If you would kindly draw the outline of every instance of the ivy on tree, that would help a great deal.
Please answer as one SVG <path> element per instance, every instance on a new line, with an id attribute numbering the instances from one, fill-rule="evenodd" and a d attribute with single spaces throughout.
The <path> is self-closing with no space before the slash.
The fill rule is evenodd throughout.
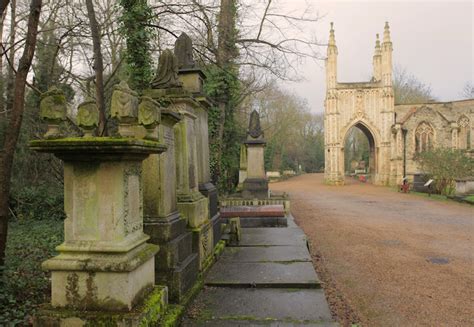
<path id="1" fill-rule="evenodd" d="M 129 76 L 129 83 L 131 88 L 140 91 L 147 88 L 152 78 L 152 62 L 150 52 L 150 47 L 151 31 L 149 25 L 152 17 L 152 13 L 151 9 L 148 5 L 146 0 L 120 0 L 119 2 L 123 9 L 120 19 L 121 25 L 120 31 L 125 38 L 127 47 L 126 54 L 126 59 Z"/>

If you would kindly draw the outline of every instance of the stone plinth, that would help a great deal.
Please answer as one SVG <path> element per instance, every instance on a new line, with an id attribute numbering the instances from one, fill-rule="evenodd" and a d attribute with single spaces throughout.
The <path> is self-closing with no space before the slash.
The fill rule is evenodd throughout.
<path id="1" fill-rule="evenodd" d="M 51 271 L 52 289 L 51 308 L 56 309 L 70 309 L 74 318 L 74 310 L 110 312 L 128 312 L 139 306 L 153 289 L 155 283 L 154 268 L 158 246 L 146 243 L 149 237 L 143 233 L 142 176 L 141 162 L 149 155 L 161 153 L 166 150 L 165 146 L 157 142 L 134 139 L 95 137 L 32 141 L 31 148 L 36 151 L 53 153 L 64 162 L 64 193 L 66 218 L 65 223 L 65 241 L 56 248 L 60 255 L 43 262 L 43 268 Z"/>
<path id="2" fill-rule="evenodd" d="M 265 140 L 247 140 L 245 144 L 247 148 L 247 176 L 243 183 L 243 187 L 242 196 L 245 198 L 268 198 L 268 180 L 266 176 L 264 165 L 264 154 Z"/>

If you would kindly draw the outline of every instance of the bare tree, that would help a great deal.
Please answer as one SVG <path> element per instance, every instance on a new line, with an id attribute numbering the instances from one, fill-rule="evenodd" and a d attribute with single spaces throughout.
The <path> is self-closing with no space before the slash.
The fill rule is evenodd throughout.
<path id="1" fill-rule="evenodd" d="M 106 127 L 106 123 L 104 85 L 103 71 L 104 71 L 103 61 L 101 49 L 101 37 L 99 29 L 99 25 L 96 18 L 93 2 L 92 0 L 86 0 L 86 4 L 90 23 L 90 27 L 93 41 L 94 57 L 94 64 L 93 66 L 95 73 L 96 99 L 99 110 L 99 123 L 98 134 L 102 136 L 105 132 Z"/>
<path id="2" fill-rule="evenodd" d="M 395 66 L 393 78 L 393 87 L 394 89 L 395 103 L 398 104 L 423 103 L 435 101 L 435 97 L 432 95 L 432 91 L 430 86 L 425 84 L 419 80 L 412 74 L 411 74 L 405 69 L 399 66 Z"/>
<path id="3" fill-rule="evenodd" d="M 0 16 L 1 18 L 4 14 L 4 12 L 10 1 L 8 0 L 0 0 Z"/>
<path id="4" fill-rule="evenodd" d="M 33 60 L 36 44 L 40 16 L 42 5 L 42 0 L 31 0 L 25 43 L 22 55 L 20 59 L 16 73 L 14 85 L 14 96 L 10 119 L 5 135 L 0 154 L 0 266 L 4 266 L 4 261 L 8 227 L 9 207 L 8 201 L 10 192 L 12 167 L 16 145 L 20 133 L 25 101 L 25 92 L 27 76 Z"/>
<path id="5" fill-rule="evenodd" d="M 464 86 L 464 87 L 461 93 L 461 97 L 464 99 L 474 99 L 474 84 L 471 83 L 473 82 L 467 82 Z"/>

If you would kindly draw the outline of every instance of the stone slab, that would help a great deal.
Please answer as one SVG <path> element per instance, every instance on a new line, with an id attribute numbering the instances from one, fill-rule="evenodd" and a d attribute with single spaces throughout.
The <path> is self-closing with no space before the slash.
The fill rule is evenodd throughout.
<path id="1" fill-rule="evenodd" d="M 222 254 L 220 260 L 226 263 L 231 262 L 247 263 L 254 262 L 311 262 L 311 258 L 306 248 L 301 246 L 279 246 L 275 247 L 227 247 Z"/>
<path id="2" fill-rule="evenodd" d="M 222 323 L 218 326 L 236 325 L 226 323 L 240 321 L 255 324 L 266 322 L 266 327 L 274 320 L 281 323 L 273 326 L 299 326 L 297 325 L 331 326 L 332 322 L 332 318 L 323 290 L 311 289 L 304 290 L 284 289 L 239 289 L 217 288 L 205 288 L 198 296 L 194 303 L 198 305 L 201 309 L 201 314 L 197 320 L 208 320 L 209 323 L 213 321 Z M 187 324 L 182 324 L 185 326 L 193 326 L 193 320 L 187 320 Z M 206 326 L 212 326 L 212 324 L 206 324 Z"/>
<path id="3" fill-rule="evenodd" d="M 287 227 L 296 228 L 298 228 L 298 226 L 295 222 L 294 218 L 290 213 L 287 218 Z"/>
<path id="4" fill-rule="evenodd" d="M 242 228 L 242 238 L 238 246 L 296 246 L 301 245 L 306 246 L 306 236 L 300 228 L 280 228 L 277 227 L 273 228 Z"/>
<path id="5" fill-rule="evenodd" d="M 311 262 L 298 262 L 278 263 L 274 262 L 256 263 L 231 263 L 222 261 L 218 261 L 210 270 L 205 279 L 205 284 L 209 286 L 230 287 L 264 287 L 287 288 L 320 288 L 320 281 L 314 270 L 313 266 Z"/>
<path id="6" fill-rule="evenodd" d="M 264 205 L 262 206 L 237 206 L 227 207 L 221 208 L 221 214 L 223 218 L 240 217 L 285 217 L 284 205 Z"/>
<path id="7" fill-rule="evenodd" d="M 285 217 L 242 217 L 244 218 L 240 218 L 240 224 L 242 228 L 266 227 L 287 227 L 287 218 Z M 229 218 L 223 218 L 223 222 L 227 224 Z"/>

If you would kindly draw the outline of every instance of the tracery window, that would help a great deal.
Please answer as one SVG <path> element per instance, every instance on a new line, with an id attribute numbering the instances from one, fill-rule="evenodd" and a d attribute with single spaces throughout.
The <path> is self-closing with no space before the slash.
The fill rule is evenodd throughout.
<path id="1" fill-rule="evenodd" d="M 433 148 L 434 132 L 434 131 L 430 124 L 429 124 L 425 122 L 421 122 L 416 129 L 415 134 L 415 152 L 418 153 L 429 150 Z"/>
<path id="2" fill-rule="evenodd" d="M 470 136 L 471 138 L 470 131 L 470 123 L 469 118 L 463 115 L 458 119 L 459 133 L 458 137 L 459 139 L 459 148 L 462 149 L 469 149 L 470 147 Z"/>

